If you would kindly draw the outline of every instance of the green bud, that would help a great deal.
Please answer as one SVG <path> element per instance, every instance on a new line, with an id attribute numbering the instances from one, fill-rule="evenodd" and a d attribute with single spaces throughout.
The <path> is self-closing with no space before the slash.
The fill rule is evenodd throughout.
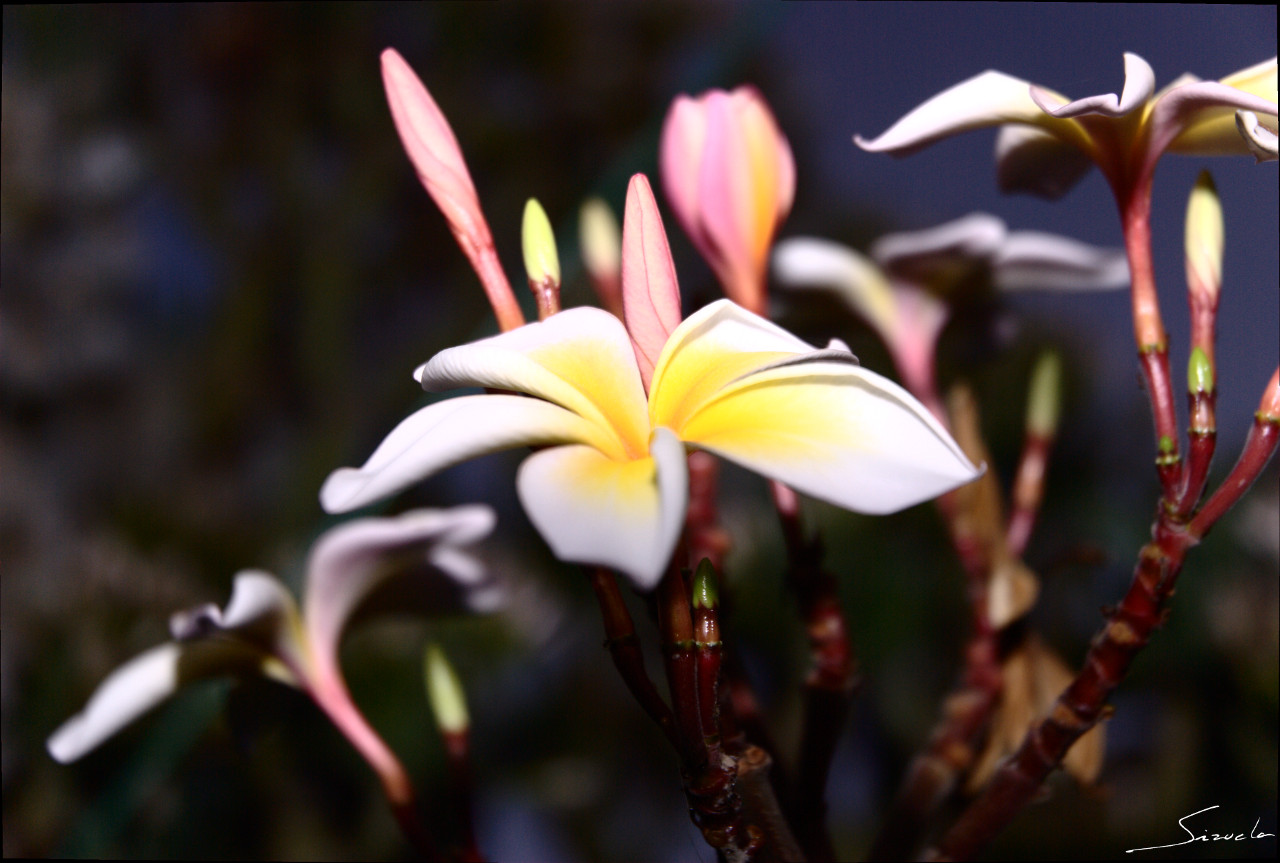
<path id="1" fill-rule="evenodd" d="M 1040 356 L 1032 373 L 1026 419 L 1027 430 L 1029 434 L 1047 438 L 1055 434 L 1059 421 L 1061 402 L 1061 360 L 1055 352 L 1047 351 Z"/>
<path id="2" fill-rule="evenodd" d="M 1214 389 L 1214 372 L 1212 364 L 1207 355 L 1201 347 L 1197 346 L 1192 349 L 1189 359 L 1188 368 L 1188 390 L 1191 394 L 1200 393 L 1212 393 Z"/>
<path id="3" fill-rule="evenodd" d="M 558 287 L 561 279 L 560 268 L 554 235 L 548 218 L 544 210 L 537 200 L 532 198 L 527 201 L 523 214 L 522 231 L 522 248 L 526 272 L 531 283 L 551 283 Z"/>
<path id="4" fill-rule="evenodd" d="M 469 720 L 463 688 L 455 672 L 438 644 L 430 643 L 425 650 L 424 668 L 427 696 L 438 725 L 443 733 L 463 733 L 469 729 Z"/>
<path id="5" fill-rule="evenodd" d="M 1222 207 L 1209 171 L 1202 171 L 1188 200 L 1185 229 L 1185 253 L 1188 284 L 1195 300 L 1197 294 L 1201 294 L 1200 300 L 1212 306 L 1216 301 L 1221 282 L 1224 239 L 1224 223 Z"/>
<path id="6" fill-rule="evenodd" d="M 692 582 L 692 604 L 695 609 L 702 608 L 714 610 L 718 604 L 718 581 L 715 569 L 708 558 L 703 558 L 695 571 Z"/>

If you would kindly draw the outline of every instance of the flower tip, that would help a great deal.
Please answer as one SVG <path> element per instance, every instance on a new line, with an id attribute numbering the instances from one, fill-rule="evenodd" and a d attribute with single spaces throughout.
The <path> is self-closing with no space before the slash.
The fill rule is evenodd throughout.
<path id="1" fill-rule="evenodd" d="M 466 705 L 465 693 L 456 673 L 438 644 L 429 643 L 424 654 L 424 676 L 428 698 L 439 729 L 446 734 L 463 734 L 469 729 L 469 716 Z"/>
<path id="2" fill-rule="evenodd" d="M 709 558 L 704 557 L 697 566 L 692 581 L 692 605 L 694 609 L 702 609 L 715 610 L 718 605 L 718 589 L 716 571 Z"/>
<path id="3" fill-rule="evenodd" d="M 1211 176 L 1207 170 L 1201 172 L 1188 200 L 1185 229 L 1185 255 L 1187 278 L 1193 301 L 1211 308 L 1216 302 L 1221 282 L 1224 236 L 1224 219 L 1220 200 Z"/>

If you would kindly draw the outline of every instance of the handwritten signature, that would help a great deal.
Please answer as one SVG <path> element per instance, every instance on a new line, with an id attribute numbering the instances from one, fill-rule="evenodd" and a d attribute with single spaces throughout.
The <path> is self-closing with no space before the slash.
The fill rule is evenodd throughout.
<path id="1" fill-rule="evenodd" d="M 1204 832 L 1197 835 L 1187 826 L 1185 822 L 1195 816 L 1221 807 L 1214 805 L 1190 814 L 1179 819 L 1177 824 L 1187 834 L 1188 838 L 1180 842 L 1163 845 L 1132 849 L 1128 849 L 1125 853 L 1132 853 L 1136 851 L 1158 850 L 1181 846 L 1196 842 L 1229 841 L 1239 841 L 1247 839 L 1253 839 L 1274 838 L 1276 834 L 1267 832 L 1259 832 L 1260 818 L 1255 822 L 1248 835 L 1241 833 L 1223 833 Z"/>

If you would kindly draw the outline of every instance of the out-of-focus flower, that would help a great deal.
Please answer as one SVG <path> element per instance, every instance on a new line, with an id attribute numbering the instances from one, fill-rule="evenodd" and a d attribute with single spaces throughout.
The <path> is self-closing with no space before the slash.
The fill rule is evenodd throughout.
<path id="1" fill-rule="evenodd" d="M 1104 94 L 1071 101 L 1062 95 L 999 72 L 987 71 L 954 86 L 919 105 L 872 141 L 855 135 L 855 142 L 865 150 L 905 155 L 955 133 L 991 126 L 1002 126 L 996 149 L 999 182 L 1003 189 L 1057 197 L 1066 192 L 1094 163 L 1101 169 L 1121 201 L 1149 178 L 1156 161 L 1164 151 L 1198 155 L 1246 154 L 1252 151 L 1248 135 L 1235 128 L 1238 109 L 1269 117 L 1274 127 L 1276 112 L 1276 58 L 1215 81 L 1202 81 L 1188 73 L 1157 93 L 1152 68 L 1134 53 L 1124 54 L 1126 80 L 1121 94 Z M 1273 135 L 1275 130 L 1254 126 Z"/>
<path id="2" fill-rule="evenodd" d="M 480 278 L 502 330 L 509 330 L 524 323 L 524 318 L 499 261 L 491 234 L 459 145 L 450 125 L 424 85 L 400 55 L 394 49 L 386 49 L 381 56 L 384 85 L 396 128 L 421 181 L 444 215 L 456 239 Z"/>
<path id="3" fill-rule="evenodd" d="M 870 258 L 838 243 L 814 238 L 789 238 L 779 243 L 772 258 L 778 284 L 791 289 L 832 289 L 874 328 L 888 348 L 907 388 L 918 395 L 932 391 L 935 344 L 949 313 L 944 300 L 975 287 L 991 285 L 1001 290 L 1083 290 L 1120 288 L 1128 285 L 1128 270 L 1123 250 L 1094 247 L 1068 238 L 1040 232 L 1009 232 L 1001 220 L 985 213 L 975 213 L 931 229 L 885 235 L 871 245 Z"/>
<path id="4" fill-rule="evenodd" d="M 602 199 L 593 197 L 583 203 L 580 213 L 580 246 L 583 262 L 593 287 L 605 308 L 620 318 L 624 315 L 621 291 L 621 248 L 620 231 L 617 220 L 609 206 Z"/>
<path id="5" fill-rule="evenodd" d="M 979 473 L 928 411 L 899 386 L 859 367 L 846 348 L 817 349 L 729 300 L 717 301 L 680 322 L 678 290 L 663 228 L 646 181 L 638 175 L 630 187 L 623 233 L 623 287 L 626 327 L 612 314 L 593 308 L 572 309 L 501 335 L 444 351 L 415 371 L 416 379 L 430 391 L 473 385 L 505 391 L 450 399 L 417 411 L 392 431 L 361 468 L 343 468 L 331 474 L 321 490 L 321 503 L 330 513 L 351 510 L 394 493 L 450 465 L 489 452 L 523 445 L 546 446 L 523 462 L 516 487 L 530 519 L 561 559 L 617 567 L 643 589 L 653 588 L 665 570 L 683 528 L 689 498 L 685 445 L 706 450 L 816 497 L 859 512 L 887 513 L 918 503 L 974 478 Z"/>
<path id="6" fill-rule="evenodd" d="M 210 604 L 172 616 L 170 627 L 174 640 L 139 655 L 106 677 L 83 710 L 56 730 L 47 743 L 51 755 L 61 763 L 76 760 L 189 682 L 218 676 L 260 674 L 306 691 L 377 772 L 392 803 L 402 803 L 411 795 L 408 778 L 395 756 L 358 711 L 342 677 L 338 659 L 339 640 L 352 614 L 375 589 L 393 576 L 419 576 L 450 580 L 473 609 L 490 609 L 501 597 L 480 563 L 464 547 L 490 533 L 494 523 L 493 511 L 477 504 L 447 510 L 416 510 L 394 518 L 369 518 L 352 521 L 330 530 L 315 543 L 309 561 L 304 605 L 301 613 L 289 591 L 275 577 L 260 571 L 243 571 L 236 576 L 230 601 L 224 610 Z"/>
<path id="7" fill-rule="evenodd" d="M 762 96 L 753 87 L 743 86 L 731 92 L 712 90 L 695 99 L 685 95 L 677 96 L 667 114 L 661 138 L 660 161 L 665 193 L 687 234 L 713 269 L 727 296 L 746 309 L 763 315 L 765 308 L 765 281 L 769 249 L 777 227 L 790 211 L 795 190 L 795 170 L 792 152 Z"/>

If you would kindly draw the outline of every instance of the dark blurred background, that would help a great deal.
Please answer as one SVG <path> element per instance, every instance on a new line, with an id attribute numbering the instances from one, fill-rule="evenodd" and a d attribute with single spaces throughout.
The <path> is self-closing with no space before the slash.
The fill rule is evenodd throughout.
<path id="1" fill-rule="evenodd" d="M 455 127 L 512 280 L 521 283 L 518 228 L 524 199 L 538 196 L 558 229 L 569 305 L 593 302 L 576 261 L 577 206 L 594 193 L 620 208 L 629 174 L 656 171 L 656 136 L 674 95 L 753 82 L 771 103 L 797 157 L 798 192 L 782 235 L 817 234 L 862 247 L 884 230 L 921 228 L 985 209 L 1019 229 L 1051 230 L 1107 246 L 1121 241 L 1110 195 L 1096 171 L 1059 203 L 1001 196 L 995 188 L 991 131 L 959 136 L 903 161 L 859 152 L 850 136 L 876 134 L 925 98 L 984 69 L 996 68 L 1076 97 L 1121 88 L 1123 50 L 1143 55 L 1163 85 L 1185 70 L 1216 79 L 1275 54 L 1275 7 L 1035 4 L 500 3 L 4 6 L 0 305 L 0 520 L 4 838 L 5 856 L 257 858 L 402 858 L 406 853 L 370 773 L 304 698 L 274 685 L 209 685 L 186 692 L 74 766 L 55 765 L 42 743 L 115 665 L 165 638 L 168 613 L 198 602 L 225 602 L 236 570 L 261 566 L 299 585 L 307 546 L 326 525 L 315 494 L 330 469 L 361 462 L 393 424 L 424 401 L 409 372 L 439 349 L 494 331 L 480 288 L 401 150 L 382 93 L 377 54 L 394 45 L 418 71 Z M 474 710 L 480 847 L 499 860 L 713 860 L 686 816 L 674 759 L 613 674 L 591 598 L 576 569 L 553 562 L 514 501 L 515 452 L 449 470 L 385 509 L 489 500 L 501 515 L 485 553 L 517 586 L 512 612 L 490 618 L 387 622 L 354 632 L 343 656 L 356 697 L 432 799 L 444 771 L 419 680 L 424 639 L 442 640 L 468 686 Z M 1100 788 L 1083 793 L 1062 781 L 987 851 L 992 858 L 1099 857 L 1181 839 L 1177 818 L 1219 804 L 1211 829 L 1276 831 L 1278 478 L 1276 465 L 1191 557 L 1168 622 L 1117 696 Z M 944 382 L 967 378 L 979 392 L 996 471 L 1007 479 L 1017 458 L 1026 374 L 1042 346 L 1064 351 L 1067 407 L 1042 520 L 1027 555 L 1045 582 L 1034 624 L 1072 665 L 1125 585 L 1156 501 L 1147 404 L 1139 391 L 1125 294 L 983 297 L 943 336 Z M 905 762 L 926 736 L 958 668 L 965 619 L 958 567 L 931 506 L 875 520 L 815 505 L 854 627 L 864 679 L 830 788 L 837 848 L 864 854 Z M 1276 166 L 1168 156 L 1159 168 L 1152 226 L 1177 382 L 1187 355 L 1181 217 L 1196 172 L 1211 167 L 1227 214 L 1226 272 L 1220 319 L 1219 479 L 1231 465 L 1278 353 Z M 780 542 L 761 479 L 726 469 L 724 516 L 734 535 L 732 633 L 783 741 L 796 724 L 804 638 L 779 579 Z M 832 307 L 817 315 L 778 301 L 778 319 L 814 340 L 843 336 L 872 368 L 888 372 L 887 358 L 860 322 Z M 687 310 L 716 296 L 709 272 L 667 215 Z M 1177 849 L 1187 855 L 1274 856 L 1275 839 Z"/>

